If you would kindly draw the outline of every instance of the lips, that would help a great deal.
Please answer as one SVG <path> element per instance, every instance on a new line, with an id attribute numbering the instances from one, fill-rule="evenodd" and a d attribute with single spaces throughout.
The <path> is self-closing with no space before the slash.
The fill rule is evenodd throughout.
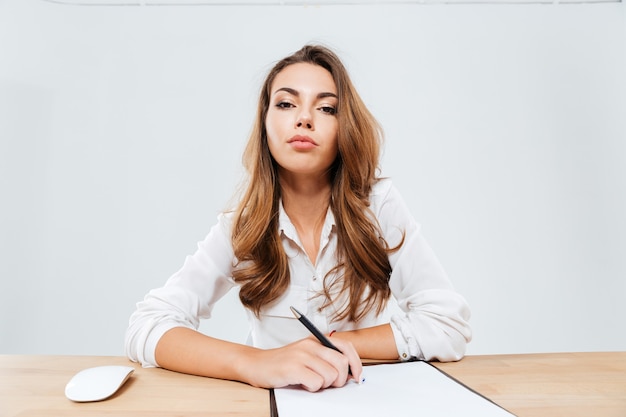
<path id="1" fill-rule="evenodd" d="M 317 146 L 317 143 L 311 138 L 307 136 L 297 135 L 295 136 L 294 136 L 288 140 L 288 143 L 297 145 L 298 144 L 312 146 L 310 145 Z"/>

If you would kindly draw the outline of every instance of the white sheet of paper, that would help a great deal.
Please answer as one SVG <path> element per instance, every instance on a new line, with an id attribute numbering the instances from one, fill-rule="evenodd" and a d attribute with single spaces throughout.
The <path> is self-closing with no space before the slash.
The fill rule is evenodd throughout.
<path id="1" fill-rule="evenodd" d="M 513 415 L 444 374 L 430 364 L 423 362 L 402 363 L 366 366 L 364 370 L 365 381 L 362 385 L 352 381 L 342 388 L 331 388 L 312 393 L 298 387 L 292 387 L 275 389 L 278 417 L 308 417 L 353 416 L 365 417 L 372 416 L 409 416 L 448 417 L 452 416 L 509 417 Z"/>

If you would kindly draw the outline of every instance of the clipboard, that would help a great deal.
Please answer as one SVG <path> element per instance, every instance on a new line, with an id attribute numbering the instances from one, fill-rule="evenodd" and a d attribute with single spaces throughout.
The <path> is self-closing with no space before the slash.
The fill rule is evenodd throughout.
<path id="1" fill-rule="evenodd" d="M 334 416 L 357 415 L 361 417 L 377 416 L 404 417 L 424 416 L 431 417 L 467 416 L 488 417 L 512 417 L 514 414 L 427 362 L 421 361 L 374 364 L 366 365 L 364 372 L 367 381 L 360 385 L 352 381 L 342 388 L 330 388 L 314 393 L 309 392 L 300 387 L 289 387 L 270 390 L 270 409 L 272 417 L 285 417 Z"/>

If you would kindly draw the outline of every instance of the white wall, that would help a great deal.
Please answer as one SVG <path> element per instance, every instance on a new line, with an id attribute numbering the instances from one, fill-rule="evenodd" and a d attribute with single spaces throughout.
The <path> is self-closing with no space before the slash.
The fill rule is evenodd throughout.
<path id="1" fill-rule="evenodd" d="M 382 171 L 395 180 L 455 284 L 472 305 L 475 336 L 469 354 L 626 349 L 626 76 L 626 20 L 623 4 L 577 5 L 480 5 L 173 7 L 86 7 L 58 5 L 37 0 L 0 0 L 0 353 L 122 354 L 123 334 L 135 303 L 151 288 L 162 285 L 195 248 L 228 200 L 240 176 L 240 154 L 251 124 L 258 87 L 272 62 L 314 40 L 335 48 L 344 59 L 365 100 L 386 129 L 387 139 Z M 202 329 L 239 342 L 245 339 L 245 321 L 233 294 L 217 307 L 215 319 Z"/>

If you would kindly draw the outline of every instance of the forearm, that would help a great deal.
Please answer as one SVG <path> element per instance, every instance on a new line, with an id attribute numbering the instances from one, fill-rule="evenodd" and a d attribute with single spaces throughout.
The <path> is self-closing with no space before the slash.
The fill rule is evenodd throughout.
<path id="1" fill-rule="evenodd" d="M 362 359 L 393 360 L 398 359 L 398 353 L 393 334 L 390 324 L 385 324 L 377 326 L 350 331 L 334 333 L 331 337 L 331 342 L 333 338 L 339 338 L 350 341 L 354 346 Z"/>
<path id="2" fill-rule="evenodd" d="M 249 383 L 242 367 L 242 359 L 253 355 L 257 349 L 248 346 L 225 341 L 213 338 L 188 328 L 176 327 L 166 332 L 158 342 L 155 353 L 156 360 L 159 366 L 174 371 L 196 375 L 239 381 Z"/>
<path id="3" fill-rule="evenodd" d="M 331 386 L 339 387 L 345 385 L 348 379 L 348 370 L 351 366 L 355 378 L 361 378 L 361 363 L 355 349 L 346 341 L 337 341 L 340 349 L 343 354 L 327 348 L 314 339 L 304 339 L 281 348 L 264 350 L 212 338 L 188 328 L 177 327 L 166 332 L 158 342 L 155 355 L 157 363 L 164 368 L 185 373 L 216 378 L 240 381 L 254 386 L 266 388 L 284 387 L 290 385 L 300 385 L 309 390 L 314 391 Z"/>

